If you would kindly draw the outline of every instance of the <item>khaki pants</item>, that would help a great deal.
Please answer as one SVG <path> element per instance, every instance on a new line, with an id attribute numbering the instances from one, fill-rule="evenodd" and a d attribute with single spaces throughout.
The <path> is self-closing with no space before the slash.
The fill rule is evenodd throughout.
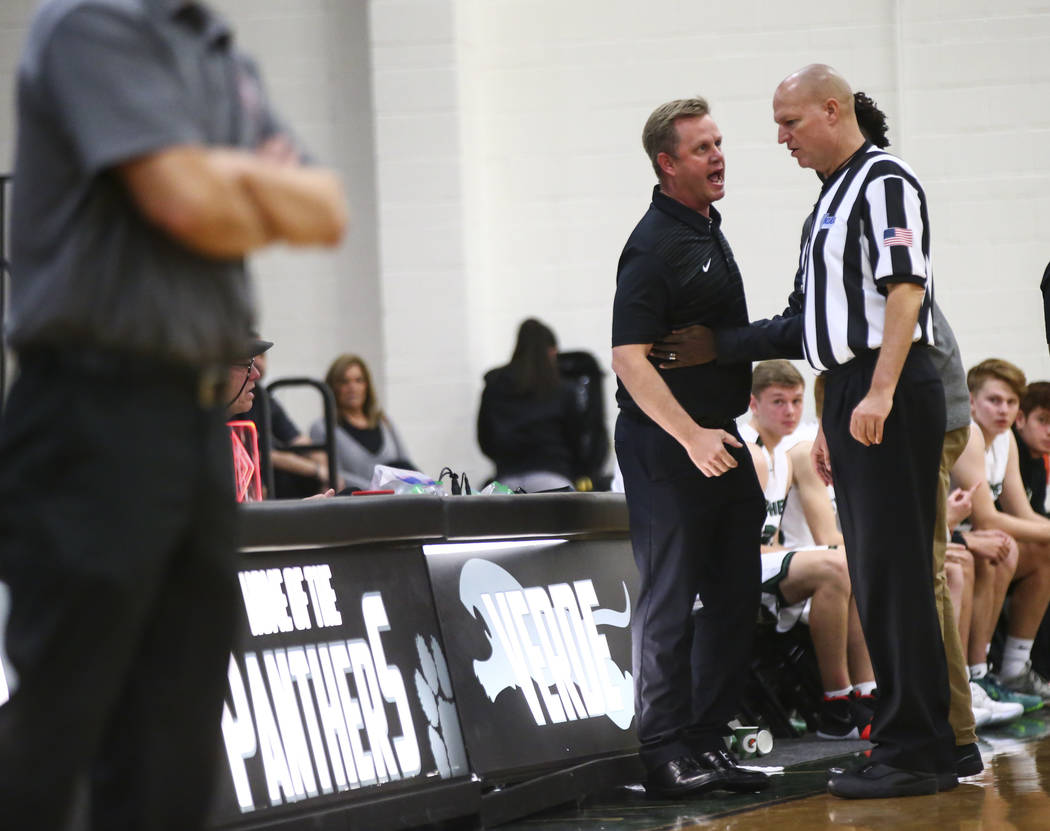
<path id="1" fill-rule="evenodd" d="M 970 429 L 968 425 L 946 433 L 940 462 L 940 479 L 937 498 L 936 525 L 933 548 L 933 563 L 936 604 L 946 656 L 950 694 L 949 722 L 955 735 L 956 746 L 961 746 L 977 742 L 969 684 L 968 668 L 956 623 L 945 574 L 946 532 L 946 501 L 948 493 L 950 471 L 965 447 L 968 440 Z"/>

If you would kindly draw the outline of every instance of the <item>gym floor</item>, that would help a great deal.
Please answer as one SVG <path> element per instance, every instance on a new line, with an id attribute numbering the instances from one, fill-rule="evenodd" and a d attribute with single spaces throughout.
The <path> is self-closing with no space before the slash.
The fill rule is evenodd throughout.
<path id="1" fill-rule="evenodd" d="M 686 801 L 656 801 L 647 799 L 640 785 L 620 788 L 588 798 L 579 805 L 563 806 L 500 827 L 508 831 L 598 831 L 611 828 L 626 831 L 730 831 L 774 828 L 778 831 L 813 831 L 817 829 L 851 829 L 855 831 L 913 829 L 945 831 L 994 831 L 1050 829 L 1050 711 L 1042 710 L 999 728 L 981 730 L 980 747 L 985 764 L 984 773 L 964 780 L 953 790 L 932 796 L 873 800 L 843 800 L 825 793 L 825 769 L 833 764 L 858 764 L 867 742 L 829 742 L 808 738 L 778 741 L 769 755 L 746 761 L 772 773 L 773 786 L 765 793 L 739 796 L 721 792 Z"/>

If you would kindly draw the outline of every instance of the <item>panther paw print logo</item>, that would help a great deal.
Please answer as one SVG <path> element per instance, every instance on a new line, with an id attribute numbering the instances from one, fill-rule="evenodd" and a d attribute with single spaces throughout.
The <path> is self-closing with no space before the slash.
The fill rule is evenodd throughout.
<path id="1" fill-rule="evenodd" d="M 428 735 L 431 749 L 440 777 L 446 779 L 468 773 L 468 766 L 446 661 L 441 646 L 436 637 L 431 636 L 429 646 L 422 635 L 416 635 L 416 645 L 421 667 L 415 671 L 415 681 L 418 698 L 428 721 Z"/>

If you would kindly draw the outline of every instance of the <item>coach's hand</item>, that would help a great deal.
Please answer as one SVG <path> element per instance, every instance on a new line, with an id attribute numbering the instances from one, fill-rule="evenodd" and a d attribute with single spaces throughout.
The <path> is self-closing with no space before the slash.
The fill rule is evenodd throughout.
<path id="1" fill-rule="evenodd" d="M 693 463 L 707 478 L 719 476 L 739 465 L 726 448 L 726 444 L 736 447 L 743 447 L 742 443 L 733 435 L 723 429 L 710 429 L 698 427 L 693 437 L 685 446 Z"/>
<path id="2" fill-rule="evenodd" d="M 850 433 L 852 437 L 865 446 L 881 443 L 883 436 L 883 430 L 885 422 L 892 408 L 892 396 L 885 396 L 877 393 L 869 392 L 854 409 L 851 415 L 850 428 Z"/>

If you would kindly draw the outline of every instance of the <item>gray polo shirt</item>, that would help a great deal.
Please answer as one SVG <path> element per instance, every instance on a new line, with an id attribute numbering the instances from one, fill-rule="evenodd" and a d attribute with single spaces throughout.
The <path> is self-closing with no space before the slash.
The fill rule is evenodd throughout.
<path id="1" fill-rule="evenodd" d="M 930 357 L 935 367 L 941 376 L 946 398 L 946 433 L 971 424 L 970 398 L 960 352 L 954 333 L 935 300 L 932 307 L 934 342 L 930 349 Z"/>
<path id="2" fill-rule="evenodd" d="M 236 52 L 225 21 L 196 3 L 179 0 L 47 0 L 34 16 L 18 71 L 18 131 L 11 224 L 12 277 L 10 341 L 17 350 L 54 346 L 89 346 L 126 351 L 190 365 L 222 364 L 237 353 L 254 318 L 249 284 L 243 260 L 214 260 L 189 251 L 142 217 L 113 168 L 124 162 L 178 144 L 254 147 L 281 128 L 271 113 L 254 64 Z"/>

